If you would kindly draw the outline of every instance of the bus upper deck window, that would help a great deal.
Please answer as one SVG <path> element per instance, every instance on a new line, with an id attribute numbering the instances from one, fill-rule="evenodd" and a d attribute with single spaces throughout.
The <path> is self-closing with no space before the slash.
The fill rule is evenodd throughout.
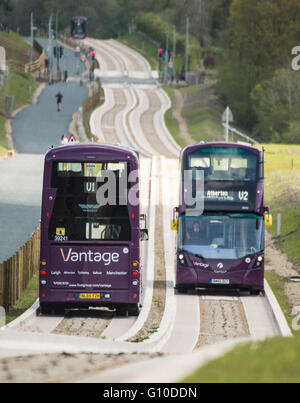
<path id="1" fill-rule="evenodd" d="M 73 163 L 69 162 L 63 163 L 65 162 L 59 162 L 57 165 L 57 170 L 58 174 L 65 173 L 69 173 L 67 172 L 74 173 L 81 173 L 82 171 L 82 164 L 80 163 Z"/>

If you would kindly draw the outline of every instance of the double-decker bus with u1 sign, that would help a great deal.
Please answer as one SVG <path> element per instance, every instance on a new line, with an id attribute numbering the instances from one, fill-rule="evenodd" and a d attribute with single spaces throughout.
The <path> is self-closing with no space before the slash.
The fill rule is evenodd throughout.
<path id="1" fill-rule="evenodd" d="M 43 315 L 69 308 L 107 307 L 116 310 L 118 314 L 138 315 L 141 301 L 141 288 L 142 274 L 140 254 L 140 240 L 148 240 L 148 231 L 140 217 L 139 192 L 138 155 L 132 150 L 120 146 L 89 143 L 91 144 L 73 144 L 50 149 L 45 157 L 42 203 L 39 290 L 40 310 Z"/>
<path id="2" fill-rule="evenodd" d="M 174 209 L 174 215 L 171 226 L 173 230 L 178 230 L 176 287 L 179 292 L 185 292 L 189 289 L 230 288 L 249 291 L 255 295 L 264 291 L 264 237 L 265 225 L 272 225 L 272 218 L 264 204 L 264 151 L 248 145 L 236 143 L 202 143 L 186 147 L 181 154 L 180 206 Z"/>

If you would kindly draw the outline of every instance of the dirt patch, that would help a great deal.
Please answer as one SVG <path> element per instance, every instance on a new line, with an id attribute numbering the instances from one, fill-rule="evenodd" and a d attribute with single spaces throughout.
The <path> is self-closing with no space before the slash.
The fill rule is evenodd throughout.
<path id="1" fill-rule="evenodd" d="M 198 342 L 196 348 L 199 348 L 205 345 L 212 345 L 219 342 L 234 338 L 240 338 L 249 336 L 249 330 L 241 300 L 238 298 L 230 300 L 219 298 L 215 300 L 213 299 L 200 299 L 201 327 Z"/>
<path id="2" fill-rule="evenodd" d="M 285 279 L 286 281 L 284 285 L 284 293 L 290 304 L 292 309 L 300 306 L 300 283 L 295 283 L 289 282 L 289 279 L 294 276 L 298 276 L 300 275 L 298 267 L 294 263 L 289 260 L 287 255 L 281 252 L 276 246 L 276 238 L 273 238 L 270 234 L 266 232 L 266 269 L 275 272 L 279 276 Z"/>
<path id="3" fill-rule="evenodd" d="M 69 311 L 66 317 L 62 320 L 53 333 L 58 334 L 62 334 L 76 336 L 80 336 L 96 338 L 100 338 L 102 333 L 107 327 L 111 321 L 113 317 L 114 313 L 109 311 L 101 310 L 90 310 L 86 311 Z"/>
<path id="4" fill-rule="evenodd" d="M 137 362 L 158 357 L 161 354 L 130 354 L 132 355 L 124 354 L 113 355 L 111 354 L 104 355 L 86 354 L 69 354 L 64 353 L 60 354 L 34 355 L 23 357 L 0 359 L 0 383 L 14 383 L 18 382 L 27 383 L 36 383 L 51 382 L 55 383 L 71 381 L 93 373 L 102 371 L 133 362 Z"/>
<path id="5" fill-rule="evenodd" d="M 271 270 L 280 276 L 285 278 L 289 278 L 293 276 L 297 276 L 298 273 L 293 264 L 284 253 L 281 252 L 276 246 L 276 239 L 271 236 L 267 231 L 266 233 L 266 249 L 265 254 L 266 270 Z"/>
<path id="6" fill-rule="evenodd" d="M 188 144 L 194 144 L 195 142 L 188 130 L 188 127 L 185 119 L 183 118 L 182 113 L 184 106 L 184 98 L 182 94 L 179 90 L 174 90 L 174 118 L 178 121 L 179 127 L 179 134 L 182 139 L 183 140 Z"/>

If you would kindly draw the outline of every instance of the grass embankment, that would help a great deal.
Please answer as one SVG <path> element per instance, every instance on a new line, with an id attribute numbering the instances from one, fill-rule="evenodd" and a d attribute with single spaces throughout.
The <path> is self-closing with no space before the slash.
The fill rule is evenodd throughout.
<path id="1" fill-rule="evenodd" d="M 248 343 L 237 347 L 222 357 L 207 364 L 185 379 L 185 382 L 262 382 L 266 383 L 293 382 L 300 382 L 300 336 L 299 331 L 294 330 L 294 338 L 289 339 L 283 338 L 270 339 L 263 342 Z M 300 214 L 299 210 L 300 188 L 300 146 L 265 144 L 266 151 L 265 155 L 266 187 L 266 203 L 270 208 L 273 215 L 273 226 L 269 231 L 275 238 L 277 247 L 283 252 L 287 254 L 292 267 L 295 272 L 300 272 Z M 274 270 L 266 270 L 266 277 L 274 292 L 290 325 L 293 319 L 291 311 L 293 304 L 300 294 L 300 285 L 296 285 L 291 293 L 289 278 L 283 272 L 284 268 L 279 267 Z M 277 238 L 277 230 L 276 219 L 279 212 L 282 216 L 281 236 Z"/>
<path id="2" fill-rule="evenodd" d="M 10 308 L 8 312 L 6 312 L 6 324 L 7 324 L 14 320 L 24 313 L 27 309 L 31 307 L 38 297 L 38 280 L 39 274 L 35 273 L 33 277 L 30 281 L 27 287 L 22 294 L 20 298 L 14 306 Z"/>
<path id="3" fill-rule="evenodd" d="M 300 347 L 299 338 L 289 339 L 279 338 L 275 338 L 260 342 L 248 343 L 237 347 L 232 351 L 226 354 L 221 358 L 205 365 L 190 376 L 185 379 L 184 382 L 193 383 L 298 383 L 300 380 Z"/>
<path id="4" fill-rule="evenodd" d="M 158 50 L 160 45 L 146 36 L 139 33 L 135 33 L 130 35 L 126 35 L 120 38 L 119 41 L 129 47 L 137 51 L 145 57 L 148 61 L 152 69 L 158 71 L 159 69 L 159 63 Z M 175 71 L 179 71 L 184 64 L 184 55 L 177 55 L 174 65 Z M 162 68 L 164 68 L 164 63 L 162 58 L 161 63 Z"/>
<path id="5" fill-rule="evenodd" d="M 37 87 L 37 85 L 33 77 L 29 74 L 24 72 L 24 66 L 29 60 L 29 45 L 20 36 L 13 32 L 9 34 L 0 31 L 0 44 L 6 49 L 6 60 L 9 71 L 9 76 L 5 79 L 4 86 L 0 90 L 0 156 L 4 153 L 7 145 L 5 129 L 5 95 L 14 96 L 14 105 L 13 109 L 16 110 L 22 106 L 31 103 L 31 95 Z"/>
<path id="6" fill-rule="evenodd" d="M 175 91 L 179 91 L 181 97 L 184 101 L 181 110 L 181 115 L 186 123 L 188 132 L 193 142 L 199 143 L 201 141 L 222 141 L 224 138 L 224 129 L 221 123 L 222 115 L 224 108 L 216 93 L 214 78 L 213 74 L 208 76 L 205 84 L 199 84 L 188 87 L 180 85 L 164 86 L 164 89 L 168 94 L 172 101 L 173 109 L 179 108 L 178 102 L 176 102 Z M 166 123 L 169 130 L 179 145 L 183 147 L 187 145 L 187 141 L 182 135 L 179 130 L 179 125 L 177 120 L 173 118 L 172 112 L 168 111 L 170 116 L 166 115 Z"/>

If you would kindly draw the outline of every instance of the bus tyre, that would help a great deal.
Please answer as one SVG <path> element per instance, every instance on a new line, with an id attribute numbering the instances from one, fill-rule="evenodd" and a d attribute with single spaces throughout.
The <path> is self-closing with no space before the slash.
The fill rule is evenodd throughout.
<path id="1" fill-rule="evenodd" d="M 42 315 L 51 315 L 52 308 L 49 304 L 43 303 L 41 305 L 40 303 L 39 314 Z"/>
<path id="2" fill-rule="evenodd" d="M 250 291 L 250 295 L 254 296 L 258 296 L 262 294 L 263 295 L 264 295 L 264 291 L 259 289 L 251 289 Z"/>
<path id="3" fill-rule="evenodd" d="M 139 315 L 140 311 L 139 306 L 138 304 L 135 304 L 133 305 L 128 308 L 128 312 L 129 316 L 135 316 L 137 317 Z"/>
<path id="4" fill-rule="evenodd" d="M 177 295 L 178 294 L 186 294 L 188 293 L 188 289 L 186 287 L 182 286 L 176 286 Z"/>
<path id="5" fill-rule="evenodd" d="M 116 316 L 119 317 L 128 317 L 128 311 L 127 307 L 121 306 L 119 307 L 117 307 L 116 310 Z"/>

